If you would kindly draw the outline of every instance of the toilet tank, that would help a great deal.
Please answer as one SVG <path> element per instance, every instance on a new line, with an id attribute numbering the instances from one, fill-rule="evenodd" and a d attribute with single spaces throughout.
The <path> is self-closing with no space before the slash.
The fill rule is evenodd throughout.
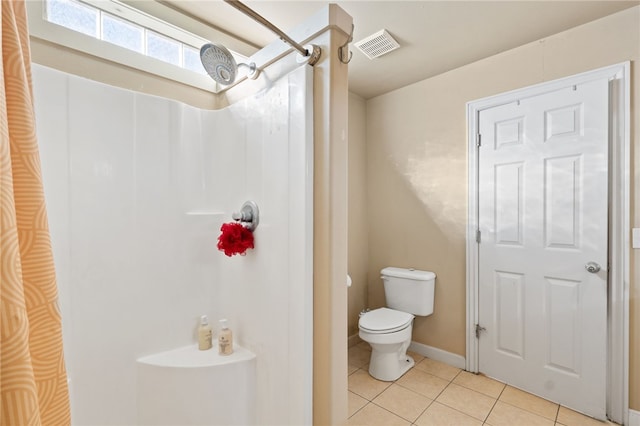
<path id="1" fill-rule="evenodd" d="M 383 281 L 386 299 L 386 306 L 390 308 L 420 316 L 427 316 L 433 313 L 434 304 L 435 282 L 436 274 L 429 271 L 425 271 L 392 267 L 388 267 L 381 270 L 381 277 Z"/>

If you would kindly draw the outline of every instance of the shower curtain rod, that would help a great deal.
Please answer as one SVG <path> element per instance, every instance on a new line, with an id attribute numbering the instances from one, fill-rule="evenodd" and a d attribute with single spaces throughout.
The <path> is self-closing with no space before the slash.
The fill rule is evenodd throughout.
<path id="1" fill-rule="evenodd" d="M 223 0 L 228 4 L 250 17 L 277 35 L 278 35 L 281 40 L 287 43 L 300 52 L 305 57 L 309 57 L 309 64 L 314 65 L 318 60 L 320 56 L 320 48 L 315 45 L 311 45 L 312 50 L 311 52 L 306 48 L 297 43 L 272 23 L 250 8 L 238 0 Z"/>

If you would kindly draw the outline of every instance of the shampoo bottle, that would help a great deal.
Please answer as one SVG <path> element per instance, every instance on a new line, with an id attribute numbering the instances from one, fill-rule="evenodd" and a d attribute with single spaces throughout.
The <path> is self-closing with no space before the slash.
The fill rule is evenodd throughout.
<path id="1" fill-rule="evenodd" d="M 219 355 L 229 355 L 233 353 L 233 344 L 232 331 L 228 327 L 228 321 L 225 319 L 221 319 L 220 322 L 221 329 L 218 336 L 219 350 Z"/>
<path id="2" fill-rule="evenodd" d="M 199 350 L 207 350 L 212 348 L 212 328 L 209 324 L 207 315 L 203 315 L 200 319 L 200 324 L 198 330 L 198 344 Z"/>

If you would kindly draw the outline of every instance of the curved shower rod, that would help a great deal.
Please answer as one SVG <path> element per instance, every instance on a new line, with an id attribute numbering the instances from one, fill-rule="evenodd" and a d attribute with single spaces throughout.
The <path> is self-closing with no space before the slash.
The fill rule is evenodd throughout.
<path id="1" fill-rule="evenodd" d="M 305 57 L 309 57 L 308 64 L 313 65 L 320 59 L 321 51 L 319 47 L 315 45 L 309 45 L 311 51 L 296 42 L 269 21 L 253 10 L 238 0 L 223 0 L 228 4 L 250 17 L 270 30 L 277 35 L 278 35 L 281 40 L 287 43 L 300 52 Z"/>

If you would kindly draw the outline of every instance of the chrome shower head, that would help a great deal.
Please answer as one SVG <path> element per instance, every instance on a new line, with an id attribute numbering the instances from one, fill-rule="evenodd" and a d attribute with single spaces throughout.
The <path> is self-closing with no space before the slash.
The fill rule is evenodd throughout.
<path id="1" fill-rule="evenodd" d="M 232 54 L 228 49 L 221 45 L 211 43 L 207 43 L 201 47 L 200 52 L 201 61 L 208 75 L 217 82 L 223 85 L 230 85 L 235 81 L 238 67 L 240 65 L 247 66 L 249 70 L 248 78 L 255 79 L 259 75 L 255 63 L 247 64 L 237 64 Z"/>

